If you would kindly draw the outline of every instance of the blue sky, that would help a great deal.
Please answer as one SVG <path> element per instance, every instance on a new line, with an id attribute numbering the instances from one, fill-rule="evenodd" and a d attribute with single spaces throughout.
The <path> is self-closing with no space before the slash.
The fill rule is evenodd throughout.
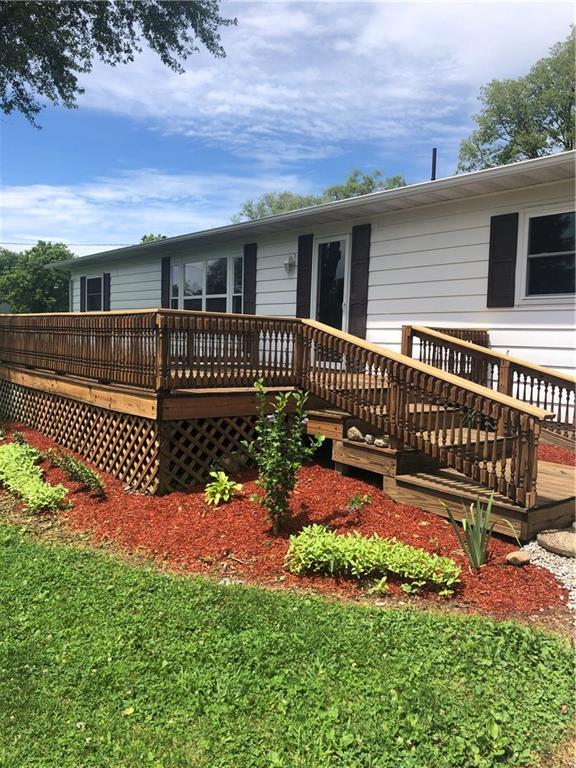
<path id="1" fill-rule="evenodd" d="M 222 2 L 222 13 L 238 17 L 238 26 L 222 30 L 227 59 L 214 59 L 203 51 L 189 59 L 185 75 L 172 74 L 148 49 L 131 65 L 113 68 L 99 64 L 81 81 L 86 90 L 77 110 L 49 107 L 40 115 L 42 130 L 33 129 L 21 116 L 3 116 L 0 122 L 3 199 L 0 238 L 4 246 L 20 250 L 40 238 L 66 242 L 80 255 L 138 241 L 144 232 L 174 235 L 228 223 L 245 199 L 285 188 L 306 194 L 342 180 L 354 165 L 368 171 L 379 168 L 387 175 L 403 174 L 411 184 L 429 178 L 432 145 L 439 150 L 438 176 L 449 176 L 455 171 L 460 140 L 470 133 L 480 86 L 491 79 L 520 76 L 556 42 L 565 38 L 574 19 L 572 2 L 419 2 L 301 2 Z"/>

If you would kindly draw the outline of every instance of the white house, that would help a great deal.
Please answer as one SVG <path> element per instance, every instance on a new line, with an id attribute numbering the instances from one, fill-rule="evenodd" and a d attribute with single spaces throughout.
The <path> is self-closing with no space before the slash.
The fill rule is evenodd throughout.
<path id="1" fill-rule="evenodd" d="M 393 349 L 399 349 L 402 324 L 488 328 L 493 348 L 566 372 L 574 372 L 575 260 L 575 152 L 565 153 L 385 191 L 260 219 L 86 256 L 60 264 L 71 272 L 70 305 L 73 311 L 136 309 L 157 307 L 311 317 Z"/>

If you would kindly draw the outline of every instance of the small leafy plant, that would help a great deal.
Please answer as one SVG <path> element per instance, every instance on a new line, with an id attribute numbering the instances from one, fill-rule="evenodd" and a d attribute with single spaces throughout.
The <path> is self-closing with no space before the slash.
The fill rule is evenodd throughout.
<path id="1" fill-rule="evenodd" d="M 204 497 L 206 502 L 210 505 L 218 506 L 222 502 L 227 502 L 231 500 L 236 493 L 242 490 L 243 486 L 230 479 L 224 471 L 216 471 L 210 471 L 209 476 L 214 478 L 212 482 L 208 483 L 205 488 Z"/>
<path id="2" fill-rule="evenodd" d="M 385 591 L 385 577 L 392 573 L 403 582 L 402 587 L 406 592 L 414 592 L 425 586 L 436 588 L 443 595 L 451 595 L 461 573 L 459 566 L 452 560 L 400 542 L 393 538 L 386 539 L 376 536 L 366 537 L 357 532 L 341 535 L 319 525 L 306 526 L 298 535 L 290 537 L 290 544 L 285 561 L 286 568 L 294 574 L 317 573 L 349 577 L 361 580 L 366 579 L 377 580 L 376 591 Z"/>
<path id="3" fill-rule="evenodd" d="M 350 513 L 357 512 L 361 511 L 365 506 L 369 505 L 371 501 L 371 497 L 367 494 L 360 494 L 358 493 L 351 496 L 348 500 L 345 507 L 345 511 Z"/>
<path id="4" fill-rule="evenodd" d="M 442 501 L 444 507 L 461 546 L 467 557 L 472 568 L 479 570 L 486 561 L 488 544 L 492 534 L 495 523 L 490 521 L 494 497 L 492 493 L 485 507 L 479 499 L 467 509 L 463 504 L 464 516 L 462 523 L 462 530 L 454 518 L 449 507 Z"/>
<path id="5" fill-rule="evenodd" d="M 28 445 L 28 443 L 25 438 L 23 434 L 19 431 L 13 431 L 12 436 L 12 440 L 15 444 L 22 445 Z"/>
<path id="6" fill-rule="evenodd" d="M 106 495 L 105 486 L 99 474 L 87 466 L 82 462 L 68 455 L 49 450 L 46 454 L 52 464 L 63 469 L 70 480 L 81 483 L 82 488 L 90 491 L 100 498 L 104 498 Z"/>
<path id="7" fill-rule="evenodd" d="M 53 486 L 42 479 L 42 469 L 37 465 L 41 457 L 40 452 L 26 443 L 22 444 L 14 442 L 0 446 L 0 485 L 4 486 L 9 492 L 21 498 L 30 512 L 38 512 L 42 510 L 55 510 L 65 506 L 64 499 L 68 491 L 66 487 L 62 485 Z"/>
<path id="8" fill-rule="evenodd" d="M 272 523 L 272 534 L 277 535 L 288 517 L 290 496 L 296 484 L 298 471 L 304 460 L 311 457 L 324 440 L 324 436 L 318 435 L 313 438 L 310 443 L 305 442 L 304 432 L 305 418 L 304 408 L 309 394 L 298 391 L 277 394 L 272 402 L 272 412 L 268 414 L 268 402 L 267 393 L 262 380 L 257 380 L 255 384 L 258 407 L 258 416 L 256 424 L 256 437 L 252 443 L 245 442 L 244 445 L 258 468 L 259 476 L 256 484 L 263 494 L 256 496 L 256 500 L 265 508 Z M 292 412 L 288 412 L 290 403 L 294 406 Z"/>

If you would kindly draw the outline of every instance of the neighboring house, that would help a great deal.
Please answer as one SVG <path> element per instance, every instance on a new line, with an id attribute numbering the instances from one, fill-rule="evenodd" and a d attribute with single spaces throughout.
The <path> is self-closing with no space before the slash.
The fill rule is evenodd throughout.
<path id="1" fill-rule="evenodd" d="M 91 255 L 61 264 L 71 271 L 71 309 L 75 311 L 135 309 L 157 307 L 311 317 L 394 349 L 399 349 L 402 324 L 487 328 L 494 348 L 543 365 L 569 372 L 574 370 L 575 269 L 574 264 L 574 151 L 534 160 L 385 191 L 274 216 Z"/>

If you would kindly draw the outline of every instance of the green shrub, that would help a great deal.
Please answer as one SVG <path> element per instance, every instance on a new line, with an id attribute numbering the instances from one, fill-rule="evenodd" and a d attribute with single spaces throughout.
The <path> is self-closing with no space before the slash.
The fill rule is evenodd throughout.
<path id="1" fill-rule="evenodd" d="M 52 464 L 63 469 L 70 480 L 81 483 L 82 487 L 94 493 L 99 497 L 104 498 L 106 493 L 104 484 L 99 474 L 80 461 L 68 455 L 56 453 L 55 451 L 49 450 L 46 454 Z"/>
<path id="2" fill-rule="evenodd" d="M 371 500 L 370 496 L 367 494 L 360 494 L 358 493 L 351 496 L 348 500 L 345 507 L 345 512 L 358 512 L 366 506 L 370 504 Z"/>
<path id="3" fill-rule="evenodd" d="M 272 403 L 272 413 L 268 412 L 269 405 L 266 390 L 262 380 L 258 380 L 255 384 L 258 407 L 258 416 L 256 424 L 256 436 L 253 442 L 244 444 L 258 469 L 259 477 L 256 484 L 264 492 L 263 496 L 256 495 L 254 499 L 265 508 L 272 523 L 272 531 L 274 535 L 278 534 L 289 513 L 289 503 L 290 495 L 296 484 L 298 471 L 305 459 L 311 457 L 325 438 L 320 435 L 315 436 L 310 443 L 306 443 L 304 437 L 304 427 L 305 421 L 304 408 L 308 395 L 299 391 L 277 394 Z M 292 402 L 294 406 L 293 411 L 288 414 L 288 406 Z"/>
<path id="4" fill-rule="evenodd" d="M 210 505 L 218 506 L 222 502 L 227 502 L 233 497 L 235 493 L 241 491 L 243 486 L 230 479 L 224 471 L 211 471 L 208 475 L 215 479 L 206 485 L 204 495 L 205 501 Z"/>
<path id="5" fill-rule="evenodd" d="M 425 586 L 440 588 L 440 594 L 451 594 L 460 574 L 460 567 L 452 560 L 400 542 L 395 539 L 384 539 L 377 536 L 366 537 L 357 532 L 344 535 L 337 534 L 320 525 L 312 525 L 303 529 L 300 534 L 291 537 L 285 563 L 288 570 L 295 574 L 315 573 L 351 577 L 357 579 L 380 579 L 388 574 L 393 574 L 404 581 L 408 592 Z"/>
<path id="6" fill-rule="evenodd" d="M 27 441 L 21 432 L 15 430 L 12 434 L 12 441 L 17 444 L 20 445 L 29 445 Z"/>
<path id="7" fill-rule="evenodd" d="M 62 485 L 53 486 L 43 481 L 42 476 L 42 470 L 38 465 L 41 455 L 39 451 L 27 444 L 12 443 L 0 445 L 0 485 L 4 486 L 9 492 L 21 498 L 25 503 L 28 510 L 32 512 L 37 512 L 41 510 L 54 510 L 64 506 L 64 498 L 68 489 Z"/>

